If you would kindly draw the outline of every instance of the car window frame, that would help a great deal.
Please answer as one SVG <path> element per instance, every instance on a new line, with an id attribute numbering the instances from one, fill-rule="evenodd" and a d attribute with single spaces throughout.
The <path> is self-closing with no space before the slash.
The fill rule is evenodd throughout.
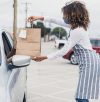
<path id="1" fill-rule="evenodd" d="M 12 45 L 7 35 L 7 32 L 3 31 L 2 32 L 2 36 L 4 47 L 6 57 L 8 53 L 7 54 L 5 44 L 4 39 L 6 42 L 6 43 L 10 50 L 9 49 L 9 54 L 12 48 Z"/>

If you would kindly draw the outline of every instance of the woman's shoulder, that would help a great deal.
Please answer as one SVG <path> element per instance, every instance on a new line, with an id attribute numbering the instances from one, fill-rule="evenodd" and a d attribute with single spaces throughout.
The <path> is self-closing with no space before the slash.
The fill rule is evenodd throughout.
<path id="1" fill-rule="evenodd" d="M 71 35 L 76 36 L 87 36 L 89 34 L 88 31 L 87 31 L 82 28 L 77 28 L 71 31 Z"/>
<path id="2" fill-rule="evenodd" d="M 85 29 L 78 28 L 73 30 L 72 29 L 70 36 L 71 39 L 76 39 L 81 40 L 79 39 L 83 40 L 82 39 L 84 40 L 89 39 L 89 35 L 88 31 L 83 30 Z"/>

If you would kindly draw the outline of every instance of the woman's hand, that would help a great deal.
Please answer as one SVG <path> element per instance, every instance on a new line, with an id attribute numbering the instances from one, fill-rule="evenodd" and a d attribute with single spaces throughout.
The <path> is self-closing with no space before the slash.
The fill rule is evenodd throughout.
<path id="1" fill-rule="evenodd" d="M 38 56 L 36 57 L 32 57 L 32 60 L 39 62 L 44 60 L 47 59 L 47 56 Z"/>
<path id="2" fill-rule="evenodd" d="M 44 20 L 44 17 L 40 16 L 31 16 L 28 18 L 28 22 L 31 22 L 37 20 Z"/>

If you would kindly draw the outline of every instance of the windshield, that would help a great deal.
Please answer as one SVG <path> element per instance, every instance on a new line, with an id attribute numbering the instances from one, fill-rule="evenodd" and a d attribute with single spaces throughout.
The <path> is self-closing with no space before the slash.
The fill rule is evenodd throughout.
<path id="1" fill-rule="evenodd" d="M 100 40 L 94 39 L 96 40 L 92 39 L 90 41 L 92 45 L 92 46 L 99 47 L 100 47 Z"/>

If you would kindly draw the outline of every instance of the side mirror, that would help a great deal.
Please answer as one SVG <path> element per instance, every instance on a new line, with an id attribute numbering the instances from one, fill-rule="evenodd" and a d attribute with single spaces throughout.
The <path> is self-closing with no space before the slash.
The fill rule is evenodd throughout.
<path id="1" fill-rule="evenodd" d="M 31 60 L 30 56 L 20 55 L 15 55 L 12 57 L 12 61 L 13 65 L 18 66 L 26 66 L 30 64 L 30 60 Z"/>
<path id="2" fill-rule="evenodd" d="M 12 58 L 12 64 L 9 64 L 8 68 L 11 69 L 22 68 L 28 66 L 30 64 L 31 58 L 30 56 L 22 55 L 14 55 Z"/>

